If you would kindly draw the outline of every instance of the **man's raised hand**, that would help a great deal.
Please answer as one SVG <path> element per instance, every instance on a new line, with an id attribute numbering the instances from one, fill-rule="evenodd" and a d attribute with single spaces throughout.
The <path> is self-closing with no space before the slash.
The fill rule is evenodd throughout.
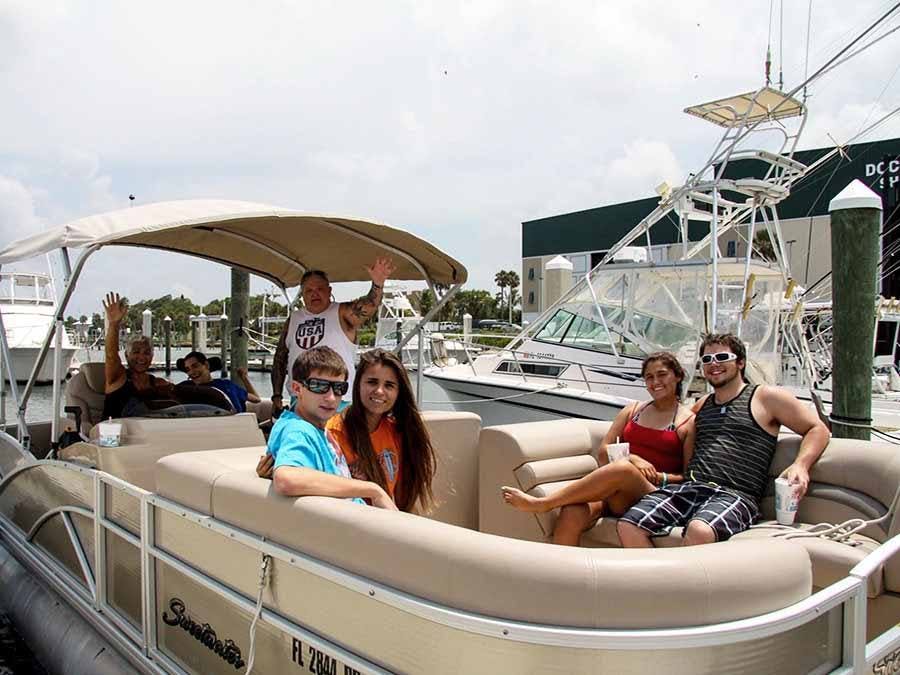
<path id="1" fill-rule="evenodd" d="M 396 270 L 396 268 L 391 259 L 386 257 L 376 259 L 375 263 L 370 267 L 365 267 L 375 286 L 383 287 L 385 282 Z"/>

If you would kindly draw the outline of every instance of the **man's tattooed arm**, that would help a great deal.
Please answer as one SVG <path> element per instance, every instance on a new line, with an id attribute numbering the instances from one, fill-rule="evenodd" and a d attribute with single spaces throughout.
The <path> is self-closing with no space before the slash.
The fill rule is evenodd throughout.
<path id="1" fill-rule="evenodd" d="M 342 303 L 341 308 L 342 319 L 353 329 L 357 329 L 362 325 L 370 318 L 376 314 L 381 303 L 383 294 L 381 287 L 373 283 L 369 291 L 366 295 L 348 303 Z"/>

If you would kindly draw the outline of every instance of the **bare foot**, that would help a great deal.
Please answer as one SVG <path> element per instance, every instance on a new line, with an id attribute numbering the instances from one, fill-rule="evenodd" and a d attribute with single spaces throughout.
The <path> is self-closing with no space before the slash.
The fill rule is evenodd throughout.
<path id="1" fill-rule="evenodd" d="M 533 497 L 518 489 L 504 485 L 501 489 L 503 496 L 505 502 L 518 510 L 534 513 L 541 513 L 549 511 L 550 509 L 541 498 Z"/>

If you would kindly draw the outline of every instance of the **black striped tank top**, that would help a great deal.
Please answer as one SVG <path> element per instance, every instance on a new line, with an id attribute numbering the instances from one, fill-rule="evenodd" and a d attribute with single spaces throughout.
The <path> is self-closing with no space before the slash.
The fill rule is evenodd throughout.
<path id="1" fill-rule="evenodd" d="M 757 387 L 748 385 L 735 398 L 722 404 L 716 403 L 714 395 L 708 396 L 695 418 L 696 434 L 694 454 L 687 468 L 687 477 L 691 480 L 713 483 L 736 492 L 758 504 L 765 492 L 769 467 L 775 451 L 777 437 L 770 434 L 757 423 L 751 412 L 751 402 Z"/>

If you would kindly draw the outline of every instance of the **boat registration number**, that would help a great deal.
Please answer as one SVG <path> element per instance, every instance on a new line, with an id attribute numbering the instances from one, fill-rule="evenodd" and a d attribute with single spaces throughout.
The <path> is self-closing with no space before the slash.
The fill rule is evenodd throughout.
<path id="1" fill-rule="evenodd" d="M 320 648 L 293 638 L 292 647 L 292 660 L 296 667 L 315 675 L 361 675 L 360 671 L 345 664 L 337 657 Z"/>

